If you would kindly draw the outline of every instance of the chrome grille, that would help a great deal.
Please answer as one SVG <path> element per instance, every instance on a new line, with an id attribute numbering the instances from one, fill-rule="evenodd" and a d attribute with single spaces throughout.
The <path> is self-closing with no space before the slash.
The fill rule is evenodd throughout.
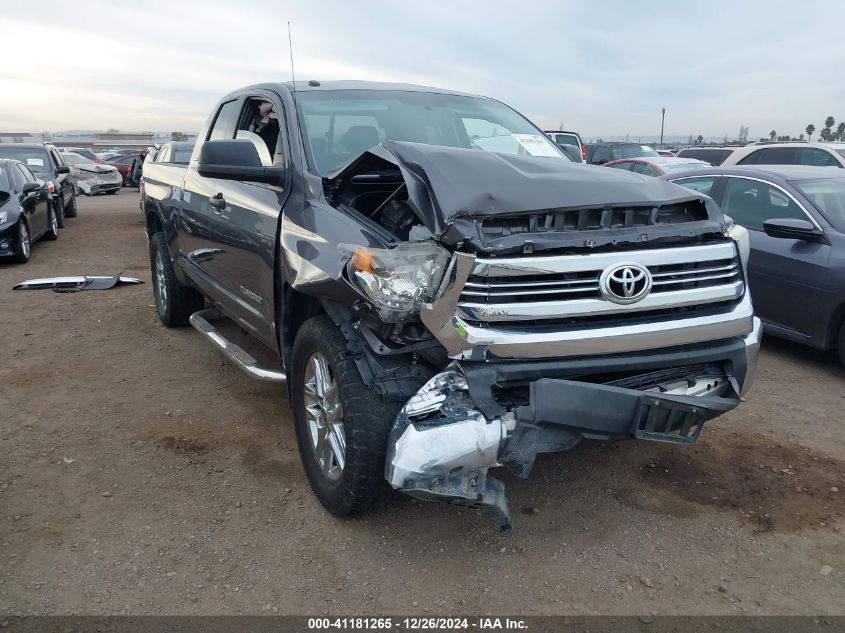
<path id="1" fill-rule="evenodd" d="M 741 268 L 733 243 L 724 242 L 693 247 L 553 257 L 513 258 L 476 260 L 462 291 L 457 305 L 458 315 L 471 322 L 504 324 L 508 322 L 536 321 L 655 311 L 736 301 L 744 294 L 744 286 Z M 606 267 L 623 263 L 637 263 L 648 268 L 653 280 L 652 290 L 641 302 L 624 306 L 605 300 L 600 293 L 599 278 Z"/>

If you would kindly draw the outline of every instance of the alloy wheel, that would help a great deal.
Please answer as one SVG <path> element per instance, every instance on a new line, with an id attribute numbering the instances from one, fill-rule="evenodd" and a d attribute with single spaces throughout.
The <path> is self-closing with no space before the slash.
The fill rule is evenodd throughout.
<path id="1" fill-rule="evenodd" d="M 27 226 L 25 222 L 21 221 L 19 223 L 19 240 L 21 251 L 21 255 L 26 259 L 29 257 L 31 250 L 30 240 Z"/>
<path id="2" fill-rule="evenodd" d="M 304 381 L 304 406 L 312 448 L 323 475 L 330 481 L 340 480 L 345 464 L 345 453 L 346 441 L 337 382 L 332 375 L 327 359 L 322 353 L 317 352 L 312 354 L 306 363 Z"/>
<path id="3" fill-rule="evenodd" d="M 167 308 L 167 292 L 165 272 L 163 257 L 161 252 L 157 250 L 155 262 L 155 279 L 156 293 L 160 311 L 163 314 Z"/>

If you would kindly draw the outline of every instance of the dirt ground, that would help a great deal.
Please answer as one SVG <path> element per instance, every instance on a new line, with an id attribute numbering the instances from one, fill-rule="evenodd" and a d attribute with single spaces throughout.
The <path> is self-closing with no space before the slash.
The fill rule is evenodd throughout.
<path id="1" fill-rule="evenodd" d="M 327 514 L 311 494 L 299 462 L 286 395 L 281 387 L 253 381 L 228 364 L 191 329 L 165 330 L 155 315 L 137 190 L 125 189 L 116 196 L 80 199 L 80 217 L 68 220 L 56 243 L 37 243 L 27 266 L 0 265 L 0 614 L 460 614 L 845 614 L 845 373 L 832 356 L 770 338 L 765 339 L 757 383 L 744 406 L 709 425 L 693 448 L 638 442 L 582 447 L 571 453 L 544 456 L 527 482 L 503 474 L 514 513 L 514 532 L 503 538 L 488 521 L 458 508 L 398 498 L 374 515 L 342 521 Z M 73 274 L 114 274 L 122 271 L 146 280 L 145 285 L 74 294 L 10 289 L 25 278 Z"/>

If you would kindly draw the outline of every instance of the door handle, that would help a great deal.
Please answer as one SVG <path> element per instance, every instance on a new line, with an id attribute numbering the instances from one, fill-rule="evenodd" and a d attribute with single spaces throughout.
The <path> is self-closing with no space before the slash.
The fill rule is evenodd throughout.
<path id="1" fill-rule="evenodd" d="M 220 210 L 224 210 L 226 206 L 226 201 L 222 193 L 219 192 L 209 199 L 209 204 L 213 207 Z"/>

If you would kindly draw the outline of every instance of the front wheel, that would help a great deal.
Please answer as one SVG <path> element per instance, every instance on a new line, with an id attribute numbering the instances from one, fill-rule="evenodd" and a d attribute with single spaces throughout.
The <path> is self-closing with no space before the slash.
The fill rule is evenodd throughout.
<path id="1" fill-rule="evenodd" d="M 186 325 L 191 314 L 202 309 L 204 305 L 204 298 L 198 291 L 193 288 L 181 284 L 176 277 L 166 240 L 162 232 L 155 232 L 150 239 L 150 256 L 154 298 L 158 314 L 162 323 L 168 327 L 173 327 Z"/>
<path id="2" fill-rule="evenodd" d="M 18 222 L 17 240 L 17 252 L 13 259 L 17 263 L 25 263 L 29 261 L 31 254 L 31 241 L 28 226 L 24 220 L 20 219 Z"/>
<path id="3" fill-rule="evenodd" d="M 317 316 L 305 322 L 297 334 L 294 345 L 290 379 L 295 429 L 299 451 L 305 472 L 313 491 L 323 506 L 336 516 L 349 516 L 369 510 L 385 499 L 390 490 L 384 478 L 384 468 L 387 439 L 394 412 L 372 388 L 364 383 L 352 358 L 345 337 L 327 316 Z"/>
<path id="4" fill-rule="evenodd" d="M 65 208 L 65 216 L 73 218 L 77 216 L 77 206 L 76 195 L 75 191 L 71 194 L 71 199 Z"/>
<path id="5" fill-rule="evenodd" d="M 56 211 L 56 205 L 50 204 L 48 208 L 48 226 L 47 231 L 44 235 L 44 239 L 51 241 L 58 239 L 59 227 L 58 217 Z"/>
<path id="6" fill-rule="evenodd" d="M 54 215 L 56 219 L 58 228 L 64 228 L 64 208 L 62 202 L 60 198 L 56 198 L 51 205 L 53 207 Z"/>

